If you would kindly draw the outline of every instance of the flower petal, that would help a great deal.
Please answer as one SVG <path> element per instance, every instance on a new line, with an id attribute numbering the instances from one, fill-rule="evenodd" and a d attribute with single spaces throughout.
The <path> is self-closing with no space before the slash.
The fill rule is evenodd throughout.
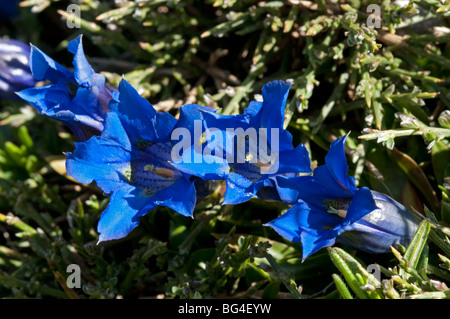
<path id="1" fill-rule="evenodd" d="M 300 201 L 285 213 L 276 219 L 264 225 L 274 228 L 275 231 L 285 238 L 292 242 L 301 242 L 302 246 L 302 262 L 309 256 L 322 248 L 332 246 L 335 242 L 337 234 L 335 231 L 318 228 L 311 228 L 310 224 L 321 224 L 317 220 L 313 221 L 309 220 L 312 218 L 317 219 L 316 212 L 311 211 L 310 207 L 304 202 Z"/>
<path id="2" fill-rule="evenodd" d="M 183 105 L 180 109 L 180 113 L 179 118 L 175 127 L 176 128 L 182 127 L 186 129 L 193 134 L 194 130 L 194 126 L 195 120 L 203 121 L 203 116 L 202 111 L 215 113 L 215 109 L 195 104 L 189 104 Z M 203 131 L 205 128 L 203 125 L 202 127 Z"/>
<path id="3" fill-rule="evenodd" d="M 309 155 L 309 153 L 304 145 L 300 144 L 294 149 L 287 150 L 280 153 L 279 158 L 279 165 L 278 169 L 277 174 L 282 174 L 295 172 L 296 173 L 311 173 L 311 165 Z"/>
<path id="4" fill-rule="evenodd" d="M 251 120 L 250 124 L 257 123 L 259 127 L 274 128 L 278 128 L 282 131 L 284 122 L 285 114 L 285 108 L 286 102 L 291 84 L 280 80 L 278 81 L 273 81 L 266 84 L 262 87 L 263 104 L 256 115 Z M 269 138 L 270 141 L 270 135 Z"/>
<path id="5" fill-rule="evenodd" d="M 223 160 L 217 161 L 217 157 L 209 155 L 204 155 L 199 153 L 195 151 L 195 147 L 191 146 L 182 153 L 181 158 L 177 161 L 171 162 L 172 165 L 179 170 L 187 174 L 197 176 L 207 180 L 212 179 L 217 179 L 222 180 L 229 173 L 230 169 L 229 165 Z"/>
<path id="6" fill-rule="evenodd" d="M 419 223 L 415 216 L 400 204 L 391 198 L 384 194 L 372 191 L 373 198 L 378 208 L 364 216 L 347 227 L 347 231 L 344 232 L 338 237 L 339 241 L 344 243 L 351 247 L 370 253 L 383 253 L 391 251 L 390 247 L 399 244 L 408 246 L 418 227 Z"/>
<path id="7" fill-rule="evenodd" d="M 105 126 L 101 136 L 102 138 L 112 140 L 116 142 L 123 148 L 128 151 L 132 151 L 132 146 L 123 126 L 123 124 L 116 113 L 108 112 L 105 117 Z"/>
<path id="8" fill-rule="evenodd" d="M 384 194 L 375 191 L 371 191 L 376 204 L 379 209 L 370 214 L 366 215 L 363 219 L 380 229 L 395 235 L 411 238 L 413 237 L 418 227 L 418 221 L 416 217 L 401 204 L 390 197 Z"/>
<path id="9" fill-rule="evenodd" d="M 223 203 L 225 205 L 233 205 L 242 203 L 247 201 L 257 194 L 254 189 L 254 184 L 249 180 L 238 174 L 232 173 L 227 175 L 226 182 L 226 190 Z"/>
<path id="10" fill-rule="evenodd" d="M 356 192 L 357 188 L 356 189 L 354 178 L 351 176 L 347 175 L 349 168 L 347 164 L 344 147 L 346 139 L 348 134 L 344 136 L 339 138 L 332 143 L 328 152 L 325 158 L 325 164 L 328 169 L 330 173 L 339 184 L 344 188 L 354 193 Z"/>
<path id="11" fill-rule="evenodd" d="M 95 72 L 94 71 L 88 62 L 85 56 L 82 43 L 82 35 L 80 35 L 71 41 L 70 41 L 67 47 L 68 51 L 74 54 L 73 64 L 74 66 L 74 75 L 77 83 L 80 85 L 86 82 L 89 82 L 91 77 Z"/>
<path id="12" fill-rule="evenodd" d="M 378 208 L 375 203 L 373 196 L 370 190 L 365 187 L 361 187 L 356 193 L 351 202 L 346 215 L 342 222 L 342 227 L 346 228 L 345 227 L 354 223 L 362 218 L 366 215 Z"/>
<path id="13" fill-rule="evenodd" d="M 301 233 L 302 255 L 302 262 L 308 257 L 319 250 L 326 247 L 330 247 L 334 245 L 336 240 L 336 234 L 333 233 L 335 232 L 323 230 L 306 229 Z"/>
<path id="14" fill-rule="evenodd" d="M 121 79 L 119 86 L 119 93 L 113 95 L 113 99 L 109 106 L 110 110 L 118 113 L 132 142 L 144 141 L 151 142 L 167 141 L 170 137 L 169 134 L 175 125 L 176 119 L 168 113 L 158 113 L 148 101 L 139 95 L 135 88 L 130 85 L 125 79 Z"/>
<path id="15" fill-rule="evenodd" d="M 18 96 L 33 106 L 40 113 L 46 115 L 50 117 L 54 117 L 56 113 L 54 109 L 55 106 L 62 106 L 66 108 L 70 105 L 71 101 L 66 88 L 60 83 L 36 88 L 25 89 L 21 91 L 16 93 Z"/>
<path id="16" fill-rule="evenodd" d="M 126 171 L 130 169 L 130 161 L 131 157 L 130 150 L 130 145 L 126 135 L 116 115 L 110 114 L 110 118 L 106 123 L 106 127 L 103 133 L 102 137 L 95 136 L 85 142 L 75 143 L 76 148 L 73 153 L 69 153 L 66 162 L 67 173 L 81 183 L 89 184 L 94 180 L 102 190 L 108 194 L 121 187 L 126 181 Z"/>
<path id="17" fill-rule="evenodd" d="M 108 206 L 101 216 L 96 230 L 99 232 L 99 239 L 98 243 L 105 241 L 124 238 L 136 227 L 139 225 L 139 217 L 145 215 L 150 210 L 154 208 L 150 202 L 149 204 L 149 197 L 143 196 L 139 196 L 134 193 L 136 190 L 133 186 L 128 185 L 118 189 L 111 196 L 110 201 Z"/>
<path id="18" fill-rule="evenodd" d="M 81 183 L 88 184 L 95 181 L 100 188 L 106 193 L 110 193 L 122 185 L 125 181 L 125 176 L 120 172 L 125 172 L 129 167 L 129 153 L 125 151 L 122 147 L 112 140 L 106 140 L 98 137 L 94 137 L 83 143 L 75 143 L 76 147 L 73 154 L 69 152 L 66 162 L 67 173 Z"/>
<path id="19" fill-rule="evenodd" d="M 39 81 L 44 80 L 49 80 L 55 83 L 61 80 L 75 81 L 73 74 L 67 69 L 58 63 L 48 56 L 38 48 L 32 45 L 31 44 L 30 64 L 32 73 L 35 79 Z"/>
<path id="20" fill-rule="evenodd" d="M 160 205 L 168 207 L 172 209 L 182 215 L 190 217 L 193 213 L 195 207 L 196 201 L 196 190 L 193 182 L 189 181 L 186 177 L 181 177 L 171 186 L 157 192 L 152 200 L 153 200 L 155 205 Z"/>
<path id="21" fill-rule="evenodd" d="M 273 228 L 280 235 L 293 243 L 301 241 L 300 234 L 300 228 L 302 224 L 301 219 L 310 214 L 310 208 L 305 202 L 301 201 L 292 207 L 287 211 L 279 217 L 264 225 L 269 226 Z"/>

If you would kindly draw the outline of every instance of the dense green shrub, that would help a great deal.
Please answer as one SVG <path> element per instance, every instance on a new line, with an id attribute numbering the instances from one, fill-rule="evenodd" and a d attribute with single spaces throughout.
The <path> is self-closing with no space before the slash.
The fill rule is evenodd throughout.
<path id="1" fill-rule="evenodd" d="M 259 94 L 264 83 L 276 79 L 293 80 L 284 122 L 297 143 L 301 142 L 309 149 L 314 164 L 321 165 L 332 140 L 350 131 L 347 153 L 351 172 L 358 184 L 388 194 L 416 213 L 426 217 L 411 245 L 387 255 L 368 255 L 340 246 L 320 251 L 302 263 L 300 246 L 286 241 L 264 225 L 288 208 L 282 203 L 263 203 L 257 200 L 236 206 L 221 206 L 224 185 L 198 204 L 193 219 L 188 219 L 165 208 L 159 208 L 142 218 L 140 227 L 125 239 L 97 245 L 96 224 L 109 199 L 94 185 L 80 185 L 65 174 L 63 153 L 72 151 L 74 138 L 61 123 L 43 117 L 22 101 L 0 101 L 0 296 L 20 298 L 133 298 L 137 297 L 194 298 L 208 297 L 321 298 L 448 298 L 450 293 L 445 284 L 450 282 L 450 167 L 450 91 L 449 87 L 450 53 L 449 3 L 442 1 L 343 1 L 213 1 L 126 1 L 77 0 L 81 15 L 80 28 L 69 28 L 66 20 L 78 22 L 66 12 L 71 0 L 26 0 L 21 3 L 20 15 L 13 20 L 0 22 L 0 35 L 33 43 L 66 66 L 71 66 L 71 58 L 63 49 L 77 34 L 84 33 L 85 51 L 96 71 L 104 74 L 111 85 L 116 87 L 122 76 L 158 109 L 177 114 L 180 105 L 195 103 L 218 107 L 223 114 L 237 113 Z M 81 267 L 81 288 L 67 288 L 70 263 Z M 381 280 L 377 280 L 365 270 L 372 264 L 380 264 Z M 371 2 L 381 11 L 366 11 Z"/>

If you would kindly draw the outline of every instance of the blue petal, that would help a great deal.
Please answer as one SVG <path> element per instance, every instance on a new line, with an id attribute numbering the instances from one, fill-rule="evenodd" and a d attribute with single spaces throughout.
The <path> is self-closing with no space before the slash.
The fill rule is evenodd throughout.
<path id="1" fill-rule="evenodd" d="M 332 216 L 326 216 L 322 214 L 318 216 L 316 211 L 311 211 L 311 209 L 305 202 L 300 201 L 285 213 L 276 219 L 266 224 L 266 226 L 270 226 L 282 236 L 292 242 L 301 242 L 302 246 L 302 257 L 303 261 L 312 254 L 322 248 L 332 246 L 335 242 L 337 234 L 334 230 L 327 230 L 315 227 L 322 226 L 329 222 L 335 222 L 335 218 Z"/>
<path id="2" fill-rule="evenodd" d="M 251 117 L 255 117 L 261 109 L 264 103 L 256 101 L 251 101 L 247 107 L 245 108 L 243 112 L 251 118 Z"/>
<path id="3" fill-rule="evenodd" d="M 166 141 L 170 140 L 170 136 L 177 121 L 170 113 L 164 112 L 158 112 L 156 115 L 154 122 L 155 122 L 155 130 L 157 138 L 154 140 L 155 142 L 160 141 Z"/>
<path id="4" fill-rule="evenodd" d="M 334 245 L 336 240 L 336 234 L 331 231 L 310 229 L 306 229 L 301 233 L 302 255 L 302 262 L 308 257 L 319 250 L 326 247 L 330 247 Z"/>
<path id="5" fill-rule="evenodd" d="M 27 61 L 28 59 L 31 51 L 31 47 L 28 45 L 18 40 L 12 39 L 5 39 L 1 38 L 0 41 L 0 53 L 3 57 L 3 55 L 11 54 L 15 54 L 21 57 L 24 56 Z"/>
<path id="6" fill-rule="evenodd" d="M 206 180 L 211 179 L 224 179 L 226 175 L 230 172 L 230 168 L 228 164 L 225 160 L 221 160 L 216 162 L 217 157 L 212 156 L 208 155 L 204 155 L 195 151 L 195 147 L 191 146 L 186 150 L 183 153 L 179 161 L 170 162 L 174 167 L 183 172 L 190 175 L 194 175 L 202 178 Z"/>
<path id="7" fill-rule="evenodd" d="M 34 107 L 42 114 L 65 123 L 74 133 L 80 141 L 84 141 L 94 135 L 99 135 L 103 128 L 103 119 L 97 116 L 93 116 L 83 108 L 95 102 L 88 90 L 80 88 L 77 96 L 71 101 L 70 97 L 65 86 L 61 81 L 56 84 L 52 84 L 44 87 L 26 89 L 16 93 L 20 97 L 29 103 Z"/>
<path id="8" fill-rule="evenodd" d="M 274 183 L 281 200 L 286 203 L 290 205 L 294 205 L 300 199 L 299 194 L 299 190 L 297 190 L 297 186 L 301 185 L 305 182 L 309 182 L 313 178 L 310 176 L 303 176 L 297 177 L 285 176 L 281 175 L 279 176 L 271 177 L 270 180 L 272 180 Z"/>
<path id="9" fill-rule="evenodd" d="M 74 54 L 73 64 L 74 66 L 74 75 L 77 83 L 80 85 L 86 82 L 89 82 L 91 77 L 95 72 L 94 71 L 88 62 L 85 56 L 82 44 L 82 35 L 79 35 L 78 37 L 69 42 L 67 47 L 68 51 Z"/>
<path id="10" fill-rule="evenodd" d="M 262 91 L 263 100 L 262 105 L 257 114 L 250 119 L 250 126 L 257 127 L 267 128 L 267 140 L 271 142 L 271 128 L 277 128 L 279 131 L 279 151 L 292 150 L 292 136 L 288 131 L 283 129 L 285 116 L 285 108 L 288 95 L 291 84 L 280 80 L 270 82 L 263 86 Z"/>
<path id="11" fill-rule="evenodd" d="M 181 106 L 180 111 L 179 118 L 175 127 L 176 128 L 186 128 L 189 132 L 194 133 L 194 126 L 195 120 L 203 121 L 203 116 L 202 111 L 211 112 L 215 112 L 215 109 L 208 107 L 202 106 L 195 104 L 189 104 Z M 202 126 L 202 129 L 205 130 L 205 126 Z"/>
<path id="12" fill-rule="evenodd" d="M 361 187 L 356 193 L 347 211 L 347 213 L 341 225 L 345 228 L 345 226 L 350 225 L 364 217 L 366 215 L 378 208 L 375 203 L 373 196 L 370 190 L 365 187 Z"/>
<path id="13" fill-rule="evenodd" d="M 36 82 L 34 79 L 30 69 L 29 59 L 31 50 L 31 47 L 20 41 L 12 39 L 0 39 L 0 98 L 15 100 L 17 100 L 17 96 L 15 92 L 23 89 L 33 87 Z"/>
<path id="14" fill-rule="evenodd" d="M 333 184 L 334 179 L 329 175 L 330 180 L 326 185 L 322 179 L 320 183 L 316 181 L 316 176 L 319 169 L 323 168 L 323 172 L 328 172 L 328 169 L 324 166 L 314 169 L 314 176 L 305 176 L 293 177 L 277 176 L 275 180 L 280 197 L 283 201 L 289 204 L 294 204 L 299 199 L 306 201 L 310 206 L 316 209 L 325 211 L 328 209 L 324 202 L 331 199 L 346 199 L 351 200 L 354 195 L 347 190 L 343 191 L 343 188 Z"/>
<path id="15" fill-rule="evenodd" d="M 36 108 L 39 113 L 44 114 L 48 116 L 53 117 L 55 113 L 54 107 L 61 105 L 66 107 L 70 105 L 71 101 L 66 88 L 60 83 L 58 84 L 53 84 L 46 86 L 42 87 L 25 89 L 21 91 L 16 93 L 18 96 Z"/>
<path id="16" fill-rule="evenodd" d="M 247 201 L 257 194 L 254 189 L 254 184 L 250 181 L 244 177 L 238 174 L 232 173 L 227 175 L 226 182 L 226 190 L 223 203 L 225 205 L 234 205 L 242 203 Z"/>
<path id="17" fill-rule="evenodd" d="M 390 197 L 384 194 L 375 191 L 371 191 L 376 204 L 379 209 L 370 214 L 366 215 L 363 219 L 385 232 L 404 237 L 412 238 L 416 231 L 418 226 L 418 221 L 416 217 L 402 205 Z"/>
<path id="18" fill-rule="evenodd" d="M 334 180 L 338 183 L 344 188 L 354 193 L 355 193 L 357 189 L 355 185 L 355 182 L 353 177 L 347 175 L 349 168 L 347 164 L 344 147 L 346 139 L 348 134 L 340 138 L 339 138 L 332 143 L 328 152 L 325 158 L 325 164 L 328 169 L 330 173 L 334 178 Z"/>
<path id="19" fill-rule="evenodd" d="M 75 107 L 73 111 L 77 114 L 82 114 L 89 115 L 93 119 L 102 123 L 104 118 L 104 114 L 99 106 L 97 95 L 94 94 L 91 90 L 87 88 L 79 87 L 75 96 L 72 101 Z"/>
<path id="20" fill-rule="evenodd" d="M 281 236 L 294 243 L 300 241 L 300 228 L 302 223 L 301 219 L 308 215 L 310 211 L 310 207 L 304 202 L 302 201 L 292 207 L 286 212 L 279 217 L 264 225 L 271 227 L 281 235 Z"/>
<path id="21" fill-rule="evenodd" d="M 75 143 L 76 147 L 73 154 L 69 152 L 66 162 L 67 173 L 81 183 L 88 184 L 95 180 L 98 186 L 106 193 L 110 193 L 126 182 L 125 176 L 125 172 L 129 167 L 130 155 L 119 145 L 115 141 L 107 140 L 97 137 L 93 137 L 87 141 L 80 143 Z"/>
<path id="22" fill-rule="evenodd" d="M 76 105 L 80 108 L 97 120 L 102 121 L 104 117 L 105 113 L 109 111 L 108 105 L 111 100 L 112 93 L 105 85 L 105 77 L 101 74 L 92 74 L 89 85 L 80 85 L 77 90 L 75 98 L 73 100 Z"/>
<path id="23" fill-rule="evenodd" d="M 111 111 L 117 112 L 124 123 L 127 132 L 133 142 L 141 141 L 155 142 L 168 141 L 170 137 L 170 133 L 176 123 L 176 119 L 168 113 L 157 113 L 153 107 L 147 100 L 140 96 L 138 92 L 123 78 L 119 85 L 119 93 L 113 95 L 114 100 L 112 100 L 109 106 Z"/>
<path id="24" fill-rule="evenodd" d="M 149 102 L 145 99 L 139 95 L 135 88 L 124 79 L 122 79 L 119 84 L 119 93 L 114 96 L 117 100 L 113 105 L 114 109 L 111 109 L 117 112 L 123 113 L 132 119 L 138 119 L 141 117 L 145 117 L 150 119 L 154 117 L 157 112 Z"/>
<path id="25" fill-rule="evenodd" d="M 280 80 L 278 81 L 273 81 L 266 84 L 262 87 L 263 104 L 260 109 L 256 116 L 253 118 L 251 123 L 258 123 L 260 127 L 273 128 L 278 128 L 281 130 L 283 127 L 285 115 L 285 108 L 286 102 L 291 84 Z"/>
<path id="26" fill-rule="evenodd" d="M 281 152 L 279 156 L 279 166 L 277 174 L 292 173 L 292 172 L 299 173 L 311 173 L 311 164 L 309 156 L 309 152 L 307 150 L 304 145 L 300 144 L 294 149 L 288 150 Z"/>
<path id="27" fill-rule="evenodd" d="M 386 253 L 391 252 L 391 246 L 395 247 L 396 244 L 400 244 L 406 247 L 413 237 L 405 238 L 390 234 L 366 224 L 357 222 L 353 226 L 351 230 L 343 232 L 337 237 L 337 241 L 351 248 L 359 250 L 368 253 Z"/>
<path id="28" fill-rule="evenodd" d="M 72 73 L 69 70 L 62 66 L 36 47 L 32 45 L 31 50 L 30 60 L 31 70 L 35 79 L 39 81 L 48 79 L 53 82 L 57 82 L 60 80 L 71 81 L 75 80 Z"/>
<path id="29" fill-rule="evenodd" d="M 369 213 L 350 225 L 346 227 L 347 231 L 341 233 L 338 239 L 341 242 L 356 249 L 371 253 L 384 253 L 390 251 L 390 247 L 400 243 L 403 246 L 408 246 L 418 228 L 419 222 L 413 215 L 400 204 L 391 198 L 384 194 L 372 191 L 373 197 L 378 208 Z"/>
<path id="30" fill-rule="evenodd" d="M 152 200 L 154 201 L 155 205 L 160 205 L 168 207 L 172 209 L 180 214 L 184 216 L 192 216 L 195 207 L 196 201 L 196 190 L 193 182 L 189 181 L 186 177 L 181 177 L 171 186 L 157 192 Z"/>
<path id="31" fill-rule="evenodd" d="M 99 243 L 105 241 L 124 238 L 136 227 L 139 225 L 139 217 L 145 215 L 149 210 L 155 207 L 149 202 L 149 198 L 144 196 L 138 196 L 133 193 L 137 190 L 132 186 L 128 185 L 119 189 L 112 194 L 107 209 L 102 214 L 97 227 L 97 231 L 99 232 Z"/>
<path id="32" fill-rule="evenodd" d="M 104 129 L 101 134 L 102 138 L 112 140 L 116 142 L 123 148 L 128 151 L 132 151 L 132 146 L 124 128 L 117 114 L 110 112 L 108 112 L 105 117 L 105 125 Z"/>
<path id="33" fill-rule="evenodd" d="M 106 127 L 102 137 L 95 136 L 85 142 L 79 143 L 75 143 L 76 148 L 73 153 L 69 153 L 66 162 L 67 173 L 81 183 L 90 184 L 93 180 L 105 193 L 110 193 L 127 182 L 126 171 L 130 169 L 130 163 L 131 155 L 129 150 L 130 144 L 124 131 L 117 118 L 111 115 L 111 120 L 106 121 Z"/>
<path id="34" fill-rule="evenodd" d="M 328 198 L 351 198 L 357 190 L 350 190 L 342 186 L 342 185 L 334 176 L 326 165 L 322 165 L 314 169 L 313 176 L 314 182 L 316 189 L 320 189 L 323 194 L 329 194 Z"/>

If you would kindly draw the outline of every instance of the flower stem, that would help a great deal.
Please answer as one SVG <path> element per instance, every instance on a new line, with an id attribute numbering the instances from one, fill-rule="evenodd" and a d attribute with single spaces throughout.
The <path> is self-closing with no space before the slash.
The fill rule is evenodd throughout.
<path id="1" fill-rule="evenodd" d="M 370 130 L 370 133 L 359 136 L 359 139 L 370 140 L 381 138 L 383 139 L 387 137 L 390 138 L 394 138 L 402 136 L 421 135 L 428 133 L 433 133 L 439 136 L 446 137 L 450 137 L 450 129 L 431 127 L 422 127 L 419 129 L 398 129 L 378 131 L 379 130 Z"/>

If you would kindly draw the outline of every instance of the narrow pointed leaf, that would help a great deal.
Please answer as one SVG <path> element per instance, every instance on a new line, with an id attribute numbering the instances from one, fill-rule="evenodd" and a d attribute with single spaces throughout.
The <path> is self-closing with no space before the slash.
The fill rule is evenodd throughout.
<path id="1" fill-rule="evenodd" d="M 347 287 L 347 286 L 340 276 L 336 274 L 333 274 L 332 277 L 338 291 L 340 295 L 343 299 L 353 299 L 353 297 Z"/>
<path id="2" fill-rule="evenodd" d="M 361 289 L 362 284 L 357 278 L 356 274 L 360 272 L 357 265 L 361 265 L 354 257 L 348 254 L 341 249 L 337 248 L 329 247 L 328 250 L 331 259 L 333 263 L 343 275 L 348 285 L 353 291 L 358 298 L 363 299 L 370 299 L 369 295 L 365 290 Z"/>
<path id="3" fill-rule="evenodd" d="M 406 251 L 404 257 L 407 262 L 409 262 L 411 267 L 417 269 L 423 251 L 427 242 L 429 231 L 430 233 L 431 224 L 425 220 L 421 222 L 416 233 Z"/>

